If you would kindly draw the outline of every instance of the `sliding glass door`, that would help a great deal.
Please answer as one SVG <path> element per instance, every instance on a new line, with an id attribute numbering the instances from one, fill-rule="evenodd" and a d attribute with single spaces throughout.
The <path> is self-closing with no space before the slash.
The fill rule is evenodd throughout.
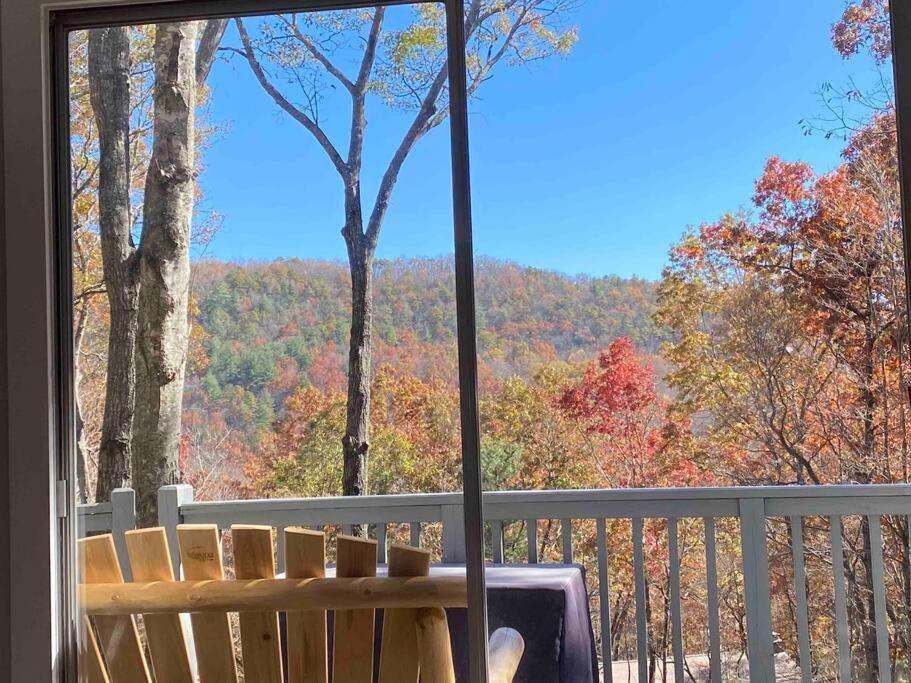
<path id="1" fill-rule="evenodd" d="M 461 5 L 429 3 L 379 5 L 219 5 L 200 3 L 75 11 L 55 15 L 61 204 L 58 230 L 63 402 L 66 480 L 72 501 L 66 585 L 179 579 L 296 577 L 305 534 L 322 531 L 326 572 L 354 576 L 401 572 L 395 543 L 422 547 L 434 565 L 449 564 L 470 584 L 467 615 L 453 623 L 454 667 L 460 677 L 484 679 L 486 650 L 465 88 Z M 93 667 L 167 680 L 245 672 L 248 678 L 297 675 L 296 647 L 277 635 L 286 613 L 270 613 L 262 623 L 275 647 L 256 649 L 251 622 L 242 616 L 190 619 L 166 615 L 112 616 L 73 596 L 79 675 L 90 676 Z M 351 569 L 343 549 L 361 544 L 376 553 L 376 567 Z M 336 618 L 337 647 L 318 667 L 340 672 L 350 664 Z M 251 561 L 251 534 L 266 533 L 268 549 Z"/>

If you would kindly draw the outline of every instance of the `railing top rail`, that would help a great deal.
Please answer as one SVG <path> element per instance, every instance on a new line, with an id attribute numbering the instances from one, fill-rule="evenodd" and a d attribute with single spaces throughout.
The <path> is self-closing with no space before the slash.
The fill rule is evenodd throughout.
<path id="1" fill-rule="evenodd" d="M 77 505 L 77 513 L 83 515 L 110 514 L 113 508 L 112 503 L 108 501 L 109 502 L 90 503 Z"/>
<path id="2" fill-rule="evenodd" d="M 747 486 L 739 487 L 601 489 L 509 491 L 489 492 L 484 493 L 484 503 L 490 505 L 502 504 L 531 503 L 547 498 L 548 502 L 641 501 L 709 501 L 763 498 L 768 499 L 857 498 L 911 496 L 911 485 L 904 484 L 862 485 Z M 259 511 L 340 509 L 353 508 L 385 508 L 427 506 L 458 505 L 462 502 L 462 493 L 425 493 L 421 494 L 399 494 L 346 497 L 260 499 L 202 502 L 193 502 L 180 506 L 184 514 L 209 514 L 228 513 L 246 508 L 254 508 Z"/>

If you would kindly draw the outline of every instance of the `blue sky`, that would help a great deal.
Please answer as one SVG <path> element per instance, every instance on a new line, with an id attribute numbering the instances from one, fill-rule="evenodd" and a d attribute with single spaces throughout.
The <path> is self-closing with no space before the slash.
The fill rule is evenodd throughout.
<path id="1" fill-rule="evenodd" d="M 579 28 L 579 41 L 570 56 L 524 67 L 500 68 L 471 104 L 470 129 L 475 252 L 569 273 L 659 276 L 669 248 L 685 229 L 749 204 L 754 181 L 770 154 L 808 161 L 822 171 L 838 164 L 840 141 L 805 135 L 798 121 L 822 113 L 816 90 L 824 82 L 843 85 L 852 74 L 862 82 L 875 78 L 872 65 L 862 58 L 844 62 L 830 45 L 830 29 L 843 7 L 843 0 L 701 0 L 689 3 L 662 0 L 647 5 L 631 0 L 584 0 L 570 21 Z M 206 255 L 233 260 L 267 260 L 279 257 L 345 259 L 339 177 L 309 134 L 280 110 L 260 88 L 244 61 L 236 58 L 213 67 L 211 115 L 225 130 L 206 152 L 202 182 L 206 207 L 224 215 L 223 227 Z M 419 143 L 403 169 L 380 240 L 379 257 L 436 256 L 453 252 L 448 126 L 441 126 Z M 369 101 L 363 187 L 366 200 L 371 200 L 380 174 L 410 118 Z M 348 102 L 339 91 L 321 107 L 327 130 L 344 144 Z M 226 37 L 227 46 L 239 43 L 232 26 Z"/>

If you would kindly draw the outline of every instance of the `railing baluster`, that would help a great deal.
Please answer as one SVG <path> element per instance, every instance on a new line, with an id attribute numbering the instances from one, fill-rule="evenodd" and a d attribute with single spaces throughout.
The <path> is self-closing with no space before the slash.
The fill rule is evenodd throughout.
<path id="1" fill-rule="evenodd" d="M 386 523 L 382 522 L 378 522 L 376 525 L 376 532 L 378 552 L 378 563 L 384 564 L 387 563 L 387 532 Z"/>
<path id="2" fill-rule="evenodd" d="M 678 531 L 678 520 L 671 517 L 668 521 L 668 539 L 670 574 L 669 580 L 670 588 L 672 635 L 672 648 L 674 663 L 675 680 L 679 683 L 684 683 L 684 661 L 682 633 L 682 619 L 680 573 L 680 561 Z"/>
<path id="3" fill-rule="evenodd" d="M 752 683 L 762 683 L 775 680 L 771 616 L 771 607 L 766 530 L 765 501 L 761 498 L 744 498 L 739 500 L 744 583 L 744 596 L 746 604 L 748 650 L 750 678 Z"/>
<path id="4" fill-rule="evenodd" d="M 602 660 L 604 667 L 604 683 L 612 683 L 612 642 L 610 608 L 609 579 L 609 558 L 607 550 L 605 520 L 600 518 L 595 520 L 597 531 L 598 563 L 600 609 L 601 641 Z"/>
<path id="5" fill-rule="evenodd" d="M 871 555 L 871 563 L 875 617 L 877 648 L 877 655 L 880 683 L 891 683 L 891 668 L 889 648 L 889 637 L 886 610 L 886 599 L 884 581 L 883 549 L 881 527 L 881 519 L 879 515 L 869 515 L 868 519 Z"/>
<path id="6" fill-rule="evenodd" d="M 562 519 L 561 522 L 562 547 L 564 564 L 569 564 L 573 563 L 572 533 L 571 519 Z"/>
<path id="7" fill-rule="evenodd" d="M 276 557 L 277 571 L 280 573 L 285 571 L 285 526 L 279 526 L 275 528 L 276 534 Z"/>
<path id="8" fill-rule="evenodd" d="M 417 521 L 413 521 L 409 523 L 410 531 L 410 545 L 417 547 L 421 547 L 421 523 Z"/>
<path id="9" fill-rule="evenodd" d="M 353 525 L 351 524 L 345 524 L 341 525 L 341 533 L 347 535 L 352 535 L 353 533 Z"/>
<path id="10" fill-rule="evenodd" d="M 637 629 L 637 660 L 639 681 L 648 681 L 648 631 L 646 617 L 646 580 L 644 568 L 643 533 L 643 518 L 632 518 L 632 525 L 634 560 L 634 574 Z"/>
<path id="11" fill-rule="evenodd" d="M 492 558 L 494 563 L 498 564 L 502 564 L 504 560 L 503 525 L 502 520 L 493 520 L 490 522 L 491 528 L 492 550 Z"/>
<path id="12" fill-rule="evenodd" d="M 711 517 L 705 517 L 704 523 L 706 566 L 707 600 L 710 653 L 710 683 L 721 683 L 722 679 L 718 589 L 717 574 L 715 520 Z"/>
<path id="13" fill-rule="evenodd" d="M 797 628 L 799 651 L 799 663 L 801 671 L 801 679 L 803 683 L 812 683 L 812 665 L 809 636 L 808 607 L 802 521 L 802 517 L 792 515 L 789 519 L 791 530 L 793 567 L 795 587 Z"/>
<path id="14" fill-rule="evenodd" d="M 132 581 L 132 573 L 125 541 L 125 531 L 135 529 L 135 493 L 133 489 L 127 488 L 118 488 L 111 491 L 111 530 L 123 574 L 126 581 Z"/>
<path id="15" fill-rule="evenodd" d="M 838 649 L 839 669 L 839 680 L 843 683 L 851 682 L 851 658 L 849 626 L 848 622 L 842 532 L 841 516 L 830 516 L 830 534 L 833 578 L 834 582 L 834 601 L 836 621 L 836 636 Z"/>
<path id="16" fill-rule="evenodd" d="M 442 562 L 447 563 L 465 564 L 466 559 L 464 509 L 462 505 L 441 505 L 440 510 L 442 529 Z"/>
<path id="17" fill-rule="evenodd" d="M 529 564 L 535 564 L 538 562 L 537 541 L 537 520 L 531 519 L 526 520 L 527 547 L 527 560 Z"/>

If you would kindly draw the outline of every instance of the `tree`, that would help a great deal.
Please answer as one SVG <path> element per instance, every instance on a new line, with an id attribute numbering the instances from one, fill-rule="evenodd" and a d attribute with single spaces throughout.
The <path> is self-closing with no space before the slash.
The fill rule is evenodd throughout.
<path id="1" fill-rule="evenodd" d="M 168 419 L 157 425 L 154 415 L 161 407 L 161 396 L 153 396 L 147 362 L 143 363 L 143 395 L 139 406 L 143 418 L 138 435 L 134 429 L 137 349 L 152 349 L 161 344 L 172 354 L 185 357 L 187 341 L 179 328 L 186 328 L 186 286 L 177 285 L 162 295 L 167 277 L 180 281 L 184 276 L 180 268 L 172 272 L 172 266 L 182 262 L 179 255 L 169 263 L 166 243 L 171 242 L 184 251 L 190 240 L 189 228 L 196 194 L 193 149 L 196 134 L 192 124 L 194 100 L 184 98 L 202 87 L 213 63 L 227 20 L 207 21 L 197 49 L 195 24 L 187 25 L 180 51 L 163 54 L 175 41 L 159 40 L 168 27 L 113 27 L 88 31 L 88 88 L 99 142 L 96 156 L 90 159 L 97 167 L 97 218 L 104 275 L 103 292 L 108 300 L 109 320 L 106 385 L 96 498 L 103 501 L 113 488 L 126 484 L 132 473 L 144 471 L 146 463 L 131 458 L 138 443 L 141 457 L 161 456 L 160 448 L 168 449 L 167 462 L 177 463 L 178 451 L 172 436 L 149 432 L 165 424 L 163 431 L 180 433 L 180 400 L 167 395 L 164 402 Z M 148 476 L 137 488 L 151 487 L 151 493 L 140 491 L 140 513 L 147 522 L 153 520 L 158 486 L 167 481 L 164 474 L 157 482 Z M 188 82 L 187 91 L 174 94 L 174 83 L 163 80 L 173 70 Z M 192 164 L 186 178 L 172 154 L 178 148 L 191 151 L 181 160 Z M 133 245 L 133 229 L 141 210 L 145 212 L 139 248 Z M 165 191 L 166 177 L 185 188 L 175 194 Z M 144 270 L 149 284 L 144 307 L 140 283 Z M 161 280 L 148 274 L 159 265 L 168 275 Z M 148 316 L 144 328 L 138 324 L 143 307 Z M 168 359 L 156 369 L 168 375 Z M 172 116 L 190 123 L 182 127 Z M 144 68 L 154 59 L 154 69 Z M 188 136 L 181 144 L 180 133 Z M 193 60 L 187 65 L 187 52 Z M 151 137 L 151 150 L 145 140 Z M 154 46 L 149 40 L 156 33 Z"/>
<path id="2" fill-rule="evenodd" d="M 634 347 L 628 339 L 621 338 L 614 341 L 593 361 L 587 364 L 580 380 L 565 387 L 558 401 L 559 408 L 565 416 L 575 421 L 587 435 L 594 438 L 590 445 L 601 480 L 598 485 L 612 488 L 701 485 L 706 485 L 703 475 L 688 457 L 680 457 L 690 442 L 688 419 L 667 412 L 668 402 L 659 395 L 656 389 L 653 366 L 648 361 L 637 358 Z"/>
<path id="3" fill-rule="evenodd" d="M 265 20 L 260 37 L 252 38 L 243 19 L 235 20 L 243 49 L 233 49 L 245 58 L 258 81 L 274 102 L 314 137 L 338 173 L 344 192 L 344 219 L 342 233 L 347 249 L 351 283 L 351 325 L 349 338 L 347 409 L 343 448 L 344 467 L 343 486 L 344 495 L 366 494 L 370 420 L 374 257 L 382 225 L 402 166 L 418 141 L 448 118 L 445 15 L 441 5 L 423 3 L 414 9 L 415 22 L 401 29 L 384 28 L 386 8 L 340 12 L 291 14 Z M 473 95 L 499 62 L 524 63 L 568 52 L 575 41 L 575 30 L 561 30 L 559 23 L 571 0 L 508 0 L 502 3 L 473 0 L 466 10 L 465 25 L 468 54 L 468 95 Z M 361 175 L 366 123 L 366 104 L 370 93 L 379 94 L 389 106 L 415 112 L 412 121 L 385 168 L 373 206 L 365 207 L 361 192 Z M 343 154 L 320 123 L 318 114 L 325 77 L 350 95 L 351 111 L 347 152 Z M 263 57 L 280 70 L 290 82 L 298 84 L 306 105 L 297 105 L 275 85 L 263 65 Z M 349 77 L 334 59 L 346 50 L 359 52 L 357 73 Z"/>
<path id="4" fill-rule="evenodd" d="M 667 351 L 678 367 L 670 379 L 693 409 L 711 409 L 716 421 L 708 429 L 725 444 L 753 482 L 905 482 L 908 473 L 907 386 L 908 349 L 894 129 L 888 114 L 878 114 L 851 137 L 844 153 L 844 164 L 826 175 L 816 175 L 808 165 L 771 158 L 756 185 L 754 215 L 729 216 L 684 239 L 674 250 L 662 286 L 662 317 L 679 336 Z M 877 667 L 870 538 L 867 520 L 862 518 L 855 533 L 845 531 L 852 626 L 864 648 L 856 663 L 861 678 L 875 679 Z M 905 521 L 893 520 L 886 525 L 895 541 L 907 545 Z M 908 578 L 903 579 L 907 605 Z"/>
<path id="5" fill-rule="evenodd" d="M 155 85 L 152 147 L 144 194 L 142 238 L 140 242 L 136 361 L 136 408 L 133 429 L 133 481 L 137 494 L 137 518 L 144 526 L 155 522 L 158 488 L 164 484 L 177 483 L 181 425 L 181 408 L 188 336 L 189 243 L 195 192 L 196 22 L 176 22 L 157 25 L 154 52 Z"/>
<path id="6" fill-rule="evenodd" d="M 109 500 L 112 489 L 127 485 L 130 480 L 132 427 L 135 395 L 134 349 L 136 340 L 136 319 L 139 297 L 138 261 L 132 235 L 130 136 L 131 101 L 130 94 L 130 30 L 122 25 L 90 30 L 88 40 L 89 89 L 99 137 L 97 204 L 105 288 L 109 305 L 110 323 L 103 423 L 99 449 L 96 500 Z"/>
<path id="7" fill-rule="evenodd" d="M 91 425 L 86 429 L 86 413 L 92 413 L 100 403 L 98 396 L 101 390 L 87 378 L 94 376 L 87 352 L 93 335 L 86 333 L 98 308 L 97 301 L 104 293 L 103 277 L 96 234 L 91 228 L 97 221 L 97 206 L 94 198 L 97 191 L 97 130 L 89 98 L 87 46 L 87 33 L 75 32 L 70 38 L 69 53 L 71 196 L 71 208 L 73 263 L 74 390 L 76 441 L 76 494 L 78 502 L 87 502 L 92 488 L 88 473 L 95 469 L 91 461 L 94 436 Z"/>

